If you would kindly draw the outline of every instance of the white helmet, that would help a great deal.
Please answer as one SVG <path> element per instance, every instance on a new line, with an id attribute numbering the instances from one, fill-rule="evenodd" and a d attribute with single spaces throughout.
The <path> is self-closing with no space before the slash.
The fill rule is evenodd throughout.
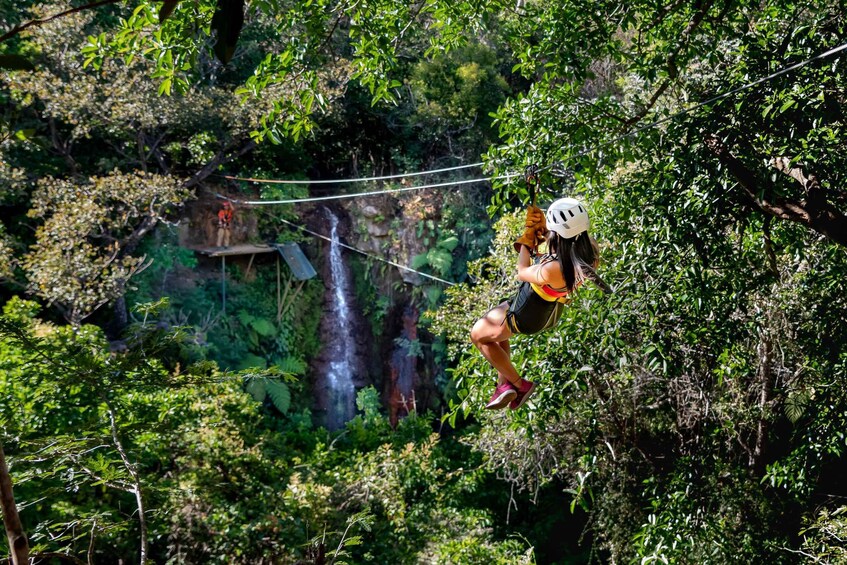
<path id="1" fill-rule="evenodd" d="M 575 237 L 589 229 L 590 224 L 588 214 L 585 208 L 578 200 L 571 198 L 561 198 L 551 204 L 546 213 L 546 220 L 547 228 L 555 232 L 560 236 L 567 239 Z"/>

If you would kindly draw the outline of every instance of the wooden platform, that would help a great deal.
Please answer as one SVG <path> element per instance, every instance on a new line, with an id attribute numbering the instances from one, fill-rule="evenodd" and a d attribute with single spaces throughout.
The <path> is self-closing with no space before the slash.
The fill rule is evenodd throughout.
<path id="1" fill-rule="evenodd" d="M 226 312 L 226 257 L 250 255 L 249 261 L 244 272 L 244 278 L 248 277 L 254 261 L 256 254 L 278 253 L 276 260 L 277 282 L 277 321 L 281 320 L 283 315 L 298 296 L 303 287 L 305 281 L 316 276 L 316 272 L 296 243 L 289 242 L 272 245 L 264 244 L 240 244 L 228 247 L 191 247 L 193 251 L 212 257 L 221 257 L 221 282 L 222 312 Z M 281 296 L 281 280 L 279 260 L 280 255 L 284 258 L 292 273 L 286 284 L 285 296 Z M 289 293 L 293 285 L 294 280 L 300 281 L 293 293 Z"/>
<path id="2" fill-rule="evenodd" d="M 212 257 L 234 256 L 241 255 L 253 255 L 263 253 L 272 253 L 277 251 L 276 247 L 264 244 L 239 244 L 224 248 L 222 247 L 213 247 L 195 248 L 194 251 Z"/>

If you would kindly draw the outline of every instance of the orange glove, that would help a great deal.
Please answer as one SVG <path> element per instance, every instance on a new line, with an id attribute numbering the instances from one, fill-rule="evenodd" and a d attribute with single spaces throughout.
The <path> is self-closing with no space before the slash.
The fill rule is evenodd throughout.
<path id="1" fill-rule="evenodd" d="M 538 207 L 530 206 L 527 211 L 524 234 L 517 240 L 514 243 L 515 250 L 519 252 L 521 245 L 525 245 L 531 250 L 535 250 L 540 242 L 544 242 L 544 237 L 546 233 L 546 221 L 544 215 Z"/>

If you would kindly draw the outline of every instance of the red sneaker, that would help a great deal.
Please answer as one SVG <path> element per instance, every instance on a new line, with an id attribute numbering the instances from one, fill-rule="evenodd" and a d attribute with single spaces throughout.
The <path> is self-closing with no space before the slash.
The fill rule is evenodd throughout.
<path id="1" fill-rule="evenodd" d="M 513 386 L 508 383 L 503 383 L 505 384 L 498 385 L 493 395 L 485 407 L 486 409 L 495 410 L 504 408 L 515 399 L 518 394 Z"/>
<path id="2" fill-rule="evenodd" d="M 516 397 L 510 402 L 509 407 L 512 410 L 520 408 L 528 399 L 534 391 L 536 384 L 526 380 L 522 380 L 521 383 L 516 392 Z"/>

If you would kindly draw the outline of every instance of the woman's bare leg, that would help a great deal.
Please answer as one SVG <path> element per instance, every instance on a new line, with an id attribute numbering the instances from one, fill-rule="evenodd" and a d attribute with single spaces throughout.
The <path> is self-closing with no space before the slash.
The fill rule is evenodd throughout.
<path id="1" fill-rule="evenodd" d="M 501 383 L 507 381 L 516 387 L 521 383 L 521 379 L 510 359 L 510 348 L 508 341 L 512 333 L 505 321 L 505 317 L 508 309 L 508 303 L 504 302 L 494 308 L 476 322 L 471 332 L 471 339 L 474 344 L 488 361 L 498 372 Z"/>
<path id="2" fill-rule="evenodd" d="M 505 353 L 511 364 L 510 353 L 510 343 L 508 339 L 497 343 L 500 347 Z M 498 371 L 498 385 L 508 382 L 508 380 L 503 373 Z"/>

